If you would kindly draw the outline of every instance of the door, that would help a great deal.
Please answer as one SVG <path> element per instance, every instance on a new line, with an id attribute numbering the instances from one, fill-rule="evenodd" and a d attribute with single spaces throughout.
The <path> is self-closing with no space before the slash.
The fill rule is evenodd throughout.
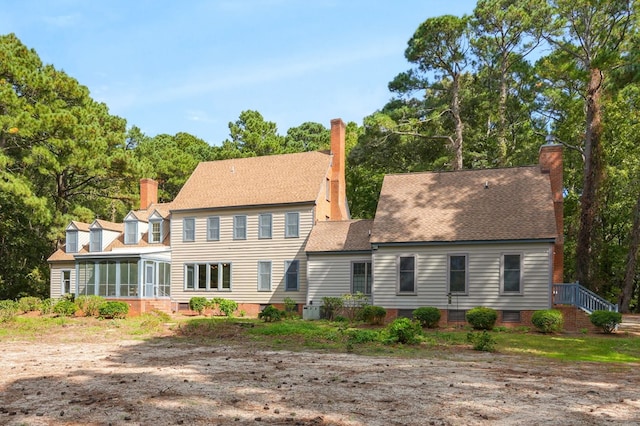
<path id="1" fill-rule="evenodd" d="M 144 297 L 151 298 L 156 297 L 155 290 L 156 289 L 155 282 L 156 282 L 155 277 L 155 264 L 152 262 L 145 262 L 145 269 L 144 292 Z"/>

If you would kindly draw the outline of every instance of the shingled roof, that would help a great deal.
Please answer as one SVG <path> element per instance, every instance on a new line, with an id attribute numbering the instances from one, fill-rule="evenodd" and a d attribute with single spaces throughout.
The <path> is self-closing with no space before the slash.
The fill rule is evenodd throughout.
<path id="1" fill-rule="evenodd" d="M 369 241 L 370 233 L 373 224 L 373 220 L 347 220 L 345 221 L 328 221 L 316 223 L 311 232 L 305 250 L 307 252 L 328 252 L 351 251 L 368 251 L 372 249 Z"/>
<path id="2" fill-rule="evenodd" d="M 331 155 L 323 152 L 307 152 L 301 153 L 223 160 L 200 163 L 171 204 L 171 210 L 183 210 L 205 208 L 217 208 L 243 206 L 314 202 L 319 195 L 331 165 Z"/>
<path id="3" fill-rule="evenodd" d="M 372 230 L 371 243 L 440 242 L 532 240 L 557 238 L 551 188 L 548 174 L 543 174 L 538 166 L 526 167 L 387 175 L 384 180 Z"/>

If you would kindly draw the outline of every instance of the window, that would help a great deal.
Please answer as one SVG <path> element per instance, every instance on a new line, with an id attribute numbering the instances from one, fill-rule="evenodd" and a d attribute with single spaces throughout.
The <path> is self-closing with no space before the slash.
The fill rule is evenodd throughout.
<path id="1" fill-rule="evenodd" d="M 503 254 L 501 266 L 502 268 L 501 274 L 502 282 L 502 292 L 507 293 L 522 294 L 522 272 L 521 261 L 522 257 L 521 254 Z"/>
<path id="2" fill-rule="evenodd" d="M 285 216 L 285 238 L 295 238 L 299 237 L 299 212 L 287 212 Z"/>
<path id="3" fill-rule="evenodd" d="M 73 292 L 71 286 L 71 271 L 69 270 L 64 270 L 62 271 L 61 272 L 61 286 L 62 294 L 70 294 Z"/>
<path id="4" fill-rule="evenodd" d="M 195 241 L 195 219 L 193 218 L 184 218 L 183 221 L 183 241 L 188 242 Z"/>
<path id="5" fill-rule="evenodd" d="M 97 276 L 97 270 L 95 262 L 78 262 L 78 275 L 77 279 L 78 283 L 78 295 L 95 295 L 96 284 Z"/>
<path id="6" fill-rule="evenodd" d="M 521 311 L 502 311 L 502 322 L 505 323 L 520 323 L 521 321 Z"/>
<path id="7" fill-rule="evenodd" d="M 405 257 L 399 257 L 399 282 L 398 293 L 416 294 L 415 279 L 415 256 L 407 256 Z"/>
<path id="8" fill-rule="evenodd" d="M 271 291 L 271 279 L 272 263 L 269 261 L 258 261 L 258 291 Z"/>
<path id="9" fill-rule="evenodd" d="M 450 322 L 465 322 L 466 320 L 466 310 L 448 310 L 447 313 L 447 321 Z"/>
<path id="10" fill-rule="evenodd" d="M 448 275 L 449 293 L 467 294 L 467 255 L 448 255 Z"/>
<path id="11" fill-rule="evenodd" d="M 72 231 L 67 231 L 66 234 L 66 252 L 69 253 L 74 253 L 78 252 L 78 232 L 74 230 Z"/>
<path id="12" fill-rule="evenodd" d="M 137 235 L 138 231 L 138 225 L 137 221 L 125 221 L 125 227 L 124 244 L 136 244 L 138 241 Z"/>
<path id="13" fill-rule="evenodd" d="M 220 218 L 217 216 L 207 217 L 207 239 L 210 241 L 218 241 L 220 238 Z"/>
<path id="14" fill-rule="evenodd" d="M 299 260 L 293 260 L 291 261 L 285 261 L 285 291 L 299 291 Z"/>
<path id="15" fill-rule="evenodd" d="M 100 252 L 102 249 L 102 229 L 98 228 L 94 229 L 90 229 L 90 252 Z"/>
<path id="16" fill-rule="evenodd" d="M 139 279 L 138 272 L 138 261 L 121 261 L 120 264 L 120 297 L 134 297 L 138 295 L 138 283 Z"/>
<path id="17" fill-rule="evenodd" d="M 351 290 L 352 294 L 361 293 L 367 295 L 371 295 L 372 277 L 372 265 L 370 261 L 364 262 L 352 262 L 351 275 Z"/>
<path id="18" fill-rule="evenodd" d="M 222 262 L 208 262 L 210 263 L 185 264 L 185 290 L 209 291 L 218 290 L 231 290 L 231 264 Z"/>
<path id="19" fill-rule="evenodd" d="M 259 238 L 268 239 L 272 238 L 272 214 L 259 214 Z"/>
<path id="20" fill-rule="evenodd" d="M 162 234 L 162 220 L 152 220 L 150 222 L 149 243 L 160 243 L 163 241 L 161 240 Z"/>
<path id="21" fill-rule="evenodd" d="M 170 297 L 170 264 L 165 262 L 161 262 L 157 265 L 159 266 L 158 283 L 158 297 Z"/>
<path id="22" fill-rule="evenodd" d="M 98 263 L 98 295 L 105 297 L 112 297 L 116 296 L 116 262 L 112 261 L 106 261 Z"/>
<path id="23" fill-rule="evenodd" d="M 234 239 L 238 240 L 242 240 L 246 239 L 247 223 L 247 216 L 241 215 L 237 215 L 239 216 L 234 216 Z"/>

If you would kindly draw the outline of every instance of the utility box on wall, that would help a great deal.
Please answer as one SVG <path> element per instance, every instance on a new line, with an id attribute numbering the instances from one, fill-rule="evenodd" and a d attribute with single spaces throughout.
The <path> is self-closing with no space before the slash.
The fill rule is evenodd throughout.
<path id="1" fill-rule="evenodd" d="M 302 316 L 304 320 L 319 320 L 320 318 L 320 306 L 309 305 L 305 305 L 303 308 L 303 314 Z"/>

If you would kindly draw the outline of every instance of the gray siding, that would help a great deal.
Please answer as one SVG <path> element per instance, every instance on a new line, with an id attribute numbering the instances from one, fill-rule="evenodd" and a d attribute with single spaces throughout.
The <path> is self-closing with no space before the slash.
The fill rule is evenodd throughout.
<path id="1" fill-rule="evenodd" d="M 550 306 L 551 258 L 552 245 L 545 243 L 525 244 L 450 245 L 427 246 L 381 247 L 373 255 L 374 282 L 373 286 L 374 304 L 387 308 L 412 309 L 423 306 L 433 306 L 442 309 L 468 309 L 481 305 L 500 310 L 530 310 L 545 309 Z M 523 295 L 504 295 L 500 293 L 500 263 L 502 254 L 517 252 L 523 254 Z M 447 288 L 447 254 L 466 254 L 468 258 L 468 295 L 452 296 L 451 304 L 448 303 Z M 417 282 L 417 293 L 413 295 L 397 295 L 397 256 L 416 256 Z"/>
<path id="2" fill-rule="evenodd" d="M 50 297 L 54 299 L 59 299 L 62 295 L 62 271 L 67 270 L 71 271 L 71 285 L 72 291 L 75 291 L 76 279 L 76 269 L 74 261 L 67 263 L 56 263 L 50 264 Z"/>
<path id="3" fill-rule="evenodd" d="M 322 305 L 322 297 L 338 297 L 351 292 L 351 263 L 354 261 L 371 261 L 371 255 L 363 254 L 326 254 L 310 253 L 308 256 L 308 275 L 309 287 L 307 299 L 307 304 L 312 300 L 314 305 Z"/>
<path id="4" fill-rule="evenodd" d="M 196 296 L 228 298 L 240 303 L 282 303 L 285 297 L 290 297 L 298 303 L 305 303 L 307 288 L 305 244 L 312 227 L 314 219 L 314 211 L 312 206 L 294 206 L 273 208 L 214 211 L 182 212 L 173 213 L 171 221 L 171 239 L 172 255 L 171 278 L 171 299 L 180 302 L 188 302 L 190 298 Z M 231 291 L 201 291 L 185 290 L 185 263 L 226 262 L 231 263 Z M 299 282 L 298 291 L 285 291 L 285 261 L 299 260 Z M 258 261 L 272 261 L 271 291 L 258 291 Z M 299 238 L 285 238 L 285 212 L 299 212 Z M 260 213 L 272 213 L 272 239 L 258 239 L 258 221 Z M 247 240 L 233 240 L 233 219 L 235 215 L 247 215 Z M 207 241 L 207 218 L 211 216 L 220 216 L 220 241 Z M 195 242 L 183 242 L 183 220 L 186 216 L 195 218 Z"/>

